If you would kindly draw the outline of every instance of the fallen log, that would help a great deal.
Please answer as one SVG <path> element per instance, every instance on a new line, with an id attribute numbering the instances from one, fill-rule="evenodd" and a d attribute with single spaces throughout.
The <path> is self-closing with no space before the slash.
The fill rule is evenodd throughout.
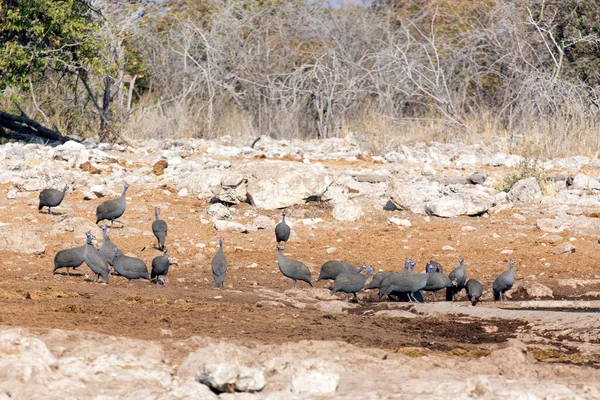
<path id="1" fill-rule="evenodd" d="M 11 139 L 24 140 L 28 140 L 36 138 L 61 142 L 63 143 L 71 139 L 64 136 L 57 130 L 53 130 L 45 127 L 36 121 L 30 118 L 23 112 L 19 115 L 11 114 L 0 110 L 0 136 Z"/>

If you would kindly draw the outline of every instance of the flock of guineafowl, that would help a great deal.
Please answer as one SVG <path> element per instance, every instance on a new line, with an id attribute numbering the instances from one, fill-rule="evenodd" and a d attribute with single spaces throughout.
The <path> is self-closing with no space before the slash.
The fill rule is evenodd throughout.
<path id="1" fill-rule="evenodd" d="M 435 302 L 435 291 L 446 289 L 446 301 L 454 300 L 456 295 L 465 288 L 469 302 L 476 306 L 483 293 L 483 285 L 475 279 L 467 280 L 466 268 L 461 257 L 458 266 L 447 275 L 443 273 L 443 268 L 437 261 L 430 261 L 426 264 L 425 273 L 415 273 L 415 261 L 407 259 L 403 272 L 389 272 L 381 271 L 375 274 L 369 285 L 365 287 L 366 281 L 373 271 L 373 267 L 362 266 L 358 269 L 349 263 L 333 260 L 326 262 L 321 268 L 318 280 L 333 280 L 332 294 L 339 292 L 346 293 L 347 302 L 351 293 L 358 302 L 357 293 L 365 289 L 379 289 L 379 300 L 386 296 L 389 300 L 396 301 L 423 302 L 422 291 L 430 291 Z M 69 268 L 77 268 L 85 262 L 94 274 L 94 282 L 98 282 L 100 277 L 108 284 L 112 266 L 112 273 L 127 278 L 130 285 L 132 279 L 146 279 L 158 284 L 166 285 L 165 278 L 169 270 L 170 263 L 165 245 L 167 233 L 167 223 L 159 218 L 159 208 L 155 208 L 155 220 L 152 224 L 152 230 L 164 255 L 153 258 L 150 276 L 147 266 L 141 259 L 124 255 L 111 241 L 108 235 L 106 226 L 102 224 L 103 242 L 99 249 L 93 245 L 94 236 L 90 232 L 86 232 L 86 242 L 84 246 L 59 251 L 54 257 L 54 271 L 60 268 L 66 268 L 69 276 Z M 285 212 L 282 212 L 282 221 L 275 227 L 278 255 L 278 265 L 281 272 L 285 277 L 292 279 L 294 289 L 298 280 L 303 281 L 312 286 L 310 270 L 302 262 L 284 257 L 281 244 L 287 242 L 290 236 L 290 228 L 285 221 Z M 110 220 L 112 226 L 126 211 L 126 193 L 129 186 L 125 183 L 122 195 L 118 198 L 106 201 L 99 205 L 96 210 L 96 224 L 101 221 Z M 506 300 L 505 292 L 512 288 L 514 281 L 514 261 L 510 260 L 509 269 L 498 276 L 493 283 L 494 300 Z M 223 287 L 227 270 L 227 261 L 223 251 L 223 239 L 219 239 L 219 248 L 211 263 L 215 287 Z M 64 186 L 64 190 L 45 189 L 40 193 L 38 210 L 48 206 L 48 212 L 52 215 L 52 208 L 60 205 L 68 188 Z"/>

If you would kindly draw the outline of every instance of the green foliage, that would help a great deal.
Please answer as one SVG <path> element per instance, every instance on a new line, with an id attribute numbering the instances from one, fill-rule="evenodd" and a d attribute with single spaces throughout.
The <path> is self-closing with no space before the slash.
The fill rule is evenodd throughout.
<path id="1" fill-rule="evenodd" d="M 544 173 L 538 166 L 538 159 L 532 159 L 529 155 L 525 155 L 516 171 L 507 175 L 504 179 L 500 190 L 508 193 L 511 189 L 518 181 L 531 177 L 535 177 L 539 184 L 543 195 L 549 194 L 550 188 L 549 183 Z"/>
<path id="2" fill-rule="evenodd" d="M 94 13 L 83 0 L 2 0 L 0 11 L 0 91 L 9 85 L 27 89 L 30 76 L 43 73 L 49 68 L 59 71 L 74 71 L 81 66 L 99 70 L 99 45 L 94 39 L 93 34 L 96 28 L 94 21 Z"/>

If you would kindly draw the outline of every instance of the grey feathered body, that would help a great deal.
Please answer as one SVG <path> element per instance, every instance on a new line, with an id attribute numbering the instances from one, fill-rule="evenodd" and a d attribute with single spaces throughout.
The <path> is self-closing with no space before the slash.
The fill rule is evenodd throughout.
<path id="1" fill-rule="evenodd" d="M 471 301 L 474 307 L 480 299 L 483 291 L 483 287 L 481 283 L 475 279 L 472 278 L 467 281 L 465 286 L 467 294 L 469 301 Z"/>
<path id="2" fill-rule="evenodd" d="M 452 286 L 451 280 L 445 274 L 438 272 L 433 272 L 428 274 L 427 285 L 421 290 L 428 291 L 435 291 Z"/>
<path id="3" fill-rule="evenodd" d="M 54 258 L 54 271 L 60 268 L 76 268 L 80 266 L 85 260 L 85 250 L 86 246 L 82 246 L 74 248 L 61 250 L 57 252 Z"/>
<path id="4" fill-rule="evenodd" d="M 321 268 L 318 280 L 322 280 L 329 279 L 335 280 L 338 275 L 342 273 L 351 272 L 358 272 L 357 268 L 350 264 L 342 261 L 331 260 L 324 263 Z"/>
<path id="5" fill-rule="evenodd" d="M 156 256 L 152 261 L 151 280 L 154 280 L 161 276 L 165 276 L 168 274 L 169 266 L 169 259 L 167 255 Z"/>
<path id="6" fill-rule="evenodd" d="M 159 246 L 161 249 L 164 248 L 167 234 L 167 224 L 164 220 L 156 219 L 152 224 L 152 230 L 159 243 Z"/>
<path id="7" fill-rule="evenodd" d="M 215 287 L 223 287 L 223 283 L 226 275 L 227 267 L 227 261 L 224 255 L 222 246 L 220 246 L 219 249 L 213 258 L 211 264 L 213 276 L 215 283 Z"/>
<path id="8" fill-rule="evenodd" d="M 335 279 L 333 288 L 331 292 L 333 294 L 337 292 L 342 292 L 346 293 L 353 294 L 362 290 L 364 286 L 369 275 L 360 273 L 358 272 L 344 272 L 339 274 Z"/>
<path id="9" fill-rule="evenodd" d="M 48 188 L 50 189 L 45 189 L 40 192 L 39 196 L 39 200 L 38 211 L 42 209 L 45 206 L 50 207 L 56 207 L 61 204 L 64 198 L 65 192 L 64 190 L 59 190 Z"/>
<path id="10" fill-rule="evenodd" d="M 464 264 L 461 264 L 452 271 L 448 276 L 451 281 L 456 280 L 456 286 L 452 286 L 446 289 L 446 300 L 451 302 L 454 298 L 454 295 L 458 294 L 464 287 L 466 280 L 466 268 Z"/>
<path id="11" fill-rule="evenodd" d="M 390 285 L 385 288 L 381 288 L 379 296 L 380 298 L 386 295 L 390 294 L 394 292 L 401 293 L 405 293 L 412 294 L 418 291 L 423 289 L 427 284 L 428 274 L 412 273 L 414 274 L 405 274 L 397 277 L 392 281 Z"/>
<path id="12" fill-rule="evenodd" d="M 294 281 L 301 280 L 306 282 L 312 287 L 310 271 L 307 266 L 302 263 L 298 261 L 287 258 L 283 255 L 280 249 L 278 251 L 278 265 L 281 272 L 284 276 L 289 278 Z"/>
<path id="13" fill-rule="evenodd" d="M 113 260 L 113 266 L 118 274 L 121 275 L 130 280 L 133 279 L 137 279 L 141 278 L 149 280 L 148 270 L 146 264 L 140 259 L 133 257 L 122 255 L 117 254 Z"/>
<path id="14" fill-rule="evenodd" d="M 394 272 L 384 271 L 380 271 L 375 274 L 373 278 L 370 282 L 366 289 L 379 289 L 381 284 L 386 277 L 390 276 Z"/>
<path id="15" fill-rule="evenodd" d="M 103 233 L 103 242 L 99 250 L 102 257 L 106 260 L 109 265 L 113 266 L 113 260 L 115 255 L 114 250 L 118 248 L 113 244 L 109 237 L 107 233 Z M 119 249 L 117 254 L 123 254 Z"/>
<path id="16" fill-rule="evenodd" d="M 126 209 L 126 191 L 124 190 L 122 194 L 119 198 L 115 199 L 108 200 L 99 205 L 96 210 L 97 223 L 102 220 L 108 220 L 113 221 L 117 219 L 123 215 Z"/>
<path id="17" fill-rule="evenodd" d="M 290 234 L 290 228 L 285 221 L 284 217 L 281 222 L 276 226 L 275 231 L 276 239 L 278 243 L 282 242 L 286 242 L 289 240 Z"/>
<path id="18" fill-rule="evenodd" d="M 511 289 L 514 283 L 514 267 L 510 266 L 508 270 L 502 273 L 494 280 L 493 284 L 493 288 L 494 300 L 500 300 L 500 295 Z"/>
<path id="19" fill-rule="evenodd" d="M 109 269 L 108 265 L 106 261 L 101 255 L 97 248 L 90 244 L 86 244 L 85 249 L 85 261 L 89 268 L 96 274 L 102 276 L 102 277 L 106 283 L 109 283 Z"/>

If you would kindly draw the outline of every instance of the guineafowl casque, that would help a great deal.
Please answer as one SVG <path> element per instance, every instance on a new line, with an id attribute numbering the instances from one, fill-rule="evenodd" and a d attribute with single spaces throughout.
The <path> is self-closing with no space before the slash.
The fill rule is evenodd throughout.
<path id="1" fill-rule="evenodd" d="M 142 260 L 137 258 L 119 254 L 118 249 L 114 250 L 115 255 L 113 262 L 113 266 L 116 272 L 120 275 L 128 279 L 128 285 L 131 285 L 131 279 L 143 279 L 150 280 L 148 273 L 148 269 L 146 265 Z"/>
<path id="2" fill-rule="evenodd" d="M 282 254 L 282 249 L 278 244 L 277 248 L 278 252 L 278 265 L 281 272 L 284 276 L 293 280 L 293 284 L 292 288 L 295 289 L 297 280 L 301 280 L 306 282 L 312 287 L 310 271 L 307 266 L 302 263 L 298 261 L 287 258 Z"/>
<path id="3" fill-rule="evenodd" d="M 466 268 L 464 264 L 464 261 L 461 257 L 459 260 L 459 266 L 454 269 L 448 276 L 451 281 L 456 281 L 456 285 L 451 286 L 446 289 L 446 301 L 454 301 L 456 295 L 463 289 L 466 282 Z"/>
<path id="4" fill-rule="evenodd" d="M 122 194 L 119 198 L 115 199 L 108 200 L 99 205 L 96 210 L 96 224 L 103 220 L 110 220 L 112 229 L 114 221 L 123 215 L 126 209 L 126 193 L 129 186 L 128 184 L 125 184 Z M 118 221 L 117 222 L 122 224 L 122 222 Z"/>
<path id="5" fill-rule="evenodd" d="M 107 227 L 104 225 L 102 225 L 103 237 L 103 241 L 99 251 L 101 255 L 107 262 L 111 267 L 113 264 L 114 254 L 114 250 L 117 249 L 119 254 L 123 255 L 112 242 L 107 232 Z"/>
<path id="6" fill-rule="evenodd" d="M 275 228 L 276 242 L 277 240 L 278 245 L 280 245 L 282 241 L 286 244 L 289 239 L 290 235 L 290 228 L 287 224 L 285 220 L 286 214 L 284 210 L 282 213 L 282 220 Z"/>
<path id="7" fill-rule="evenodd" d="M 422 290 L 431 292 L 433 301 L 434 303 L 436 300 L 435 295 L 435 291 L 450 287 L 454 285 L 457 281 L 451 281 L 447 276 L 440 272 L 438 266 L 435 270 L 432 264 L 428 264 L 426 268 L 426 273 L 428 274 L 428 278 L 426 286 Z"/>
<path id="8" fill-rule="evenodd" d="M 54 268 L 53 273 L 55 273 L 57 269 L 65 267 L 67 271 L 67 276 L 70 276 L 69 271 L 70 268 L 76 269 L 78 267 L 85 261 L 85 245 L 80 247 L 74 248 L 61 250 L 57 252 L 54 258 Z"/>
<path id="9" fill-rule="evenodd" d="M 155 220 L 152 224 L 152 230 L 154 235 L 157 239 L 158 243 L 158 247 L 160 250 L 164 249 L 167 232 L 167 223 L 163 220 L 159 219 L 160 208 L 156 207 L 155 210 Z"/>
<path id="10" fill-rule="evenodd" d="M 494 300 L 497 301 L 507 300 L 505 293 L 513 287 L 515 275 L 514 274 L 514 260 L 509 260 L 509 269 L 501 274 L 494 280 L 493 285 L 493 292 Z"/>
<path id="11" fill-rule="evenodd" d="M 338 275 L 345 272 L 356 272 L 359 270 L 351 264 L 341 261 L 331 260 L 324 263 L 321 268 L 318 280 L 326 280 L 328 279 L 335 280 Z"/>
<path id="12" fill-rule="evenodd" d="M 151 281 L 156 281 L 156 284 L 161 284 L 166 286 L 165 278 L 168 273 L 170 264 L 168 256 L 168 252 L 167 248 L 163 248 L 163 255 L 155 257 L 152 261 Z"/>
<path id="13" fill-rule="evenodd" d="M 86 235 L 87 242 L 85 248 L 85 261 L 88 266 L 94 274 L 94 282 L 97 282 L 101 275 L 106 284 L 110 283 L 109 282 L 109 267 L 105 259 L 101 255 L 98 249 L 92 244 L 94 237 L 89 231 Z"/>
<path id="14" fill-rule="evenodd" d="M 356 293 L 362 290 L 369 276 L 373 271 L 372 267 L 368 267 L 366 275 L 360 273 L 367 267 L 363 264 L 357 272 L 344 272 L 339 274 L 335 279 L 333 289 L 331 290 L 331 294 L 335 294 L 337 292 L 342 292 L 346 293 L 346 301 L 348 301 L 348 295 L 352 293 L 357 302 L 361 302 L 360 301 Z"/>
<path id="15" fill-rule="evenodd" d="M 63 200 L 68 187 L 66 185 L 62 190 L 58 190 L 50 188 L 42 190 L 39 195 L 39 201 L 38 210 L 40 213 L 44 206 L 48 207 L 48 213 L 52 216 L 52 212 L 51 208 L 59 206 Z"/>
<path id="16" fill-rule="evenodd" d="M 471 301 L 472 305 L 474 306 L 479 302 L 482 295 L 483 287 L 481 283 L 475 279 L 471 278 L 466 283 L 465 287 L 469 301 Z"/>
<path id="17" fill-rule="evenodd" d="M 215 287 L 219 288 L 223 288 L 224 280 L 226 276 L 227 266 L 227 261 L 223 252 L 223 244 L 224 240 L 222 237 L 219 241 L 219 248 L 217 252 L 213 258 L 211 264 L 213 276 L 215 283 Z"/>

